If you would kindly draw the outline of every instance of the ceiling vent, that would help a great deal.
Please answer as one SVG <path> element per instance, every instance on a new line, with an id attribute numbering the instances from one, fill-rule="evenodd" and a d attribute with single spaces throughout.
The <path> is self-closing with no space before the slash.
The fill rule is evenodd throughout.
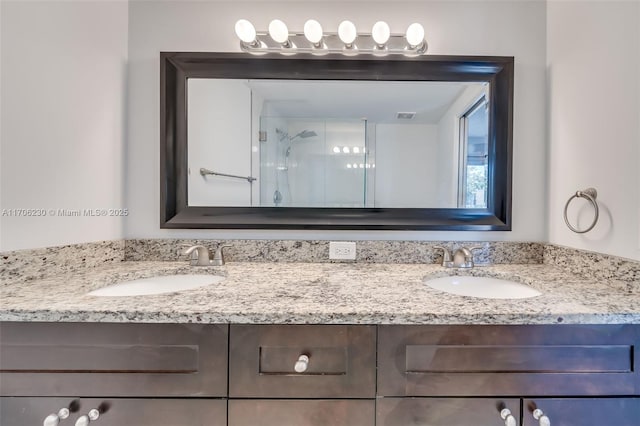
<path id="1" fill-rule="evenodd" d="M 414 118 L 416 114 L 415 112 L 397 112 L 397 114 L 396 118 L 399 119 L 406 120 L 410 120 Z"/>

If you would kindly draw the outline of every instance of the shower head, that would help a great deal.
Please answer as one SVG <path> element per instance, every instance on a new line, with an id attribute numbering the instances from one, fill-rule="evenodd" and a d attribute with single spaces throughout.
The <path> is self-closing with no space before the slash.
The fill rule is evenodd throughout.
<path id="1" fill-rule="evenodd" d="M 304 130 L 289 139 L 292 141 L 299 137 L 305 139 L 303 138 L 307 138 L 317 136 L 317 132 L 308 130 Z"/>

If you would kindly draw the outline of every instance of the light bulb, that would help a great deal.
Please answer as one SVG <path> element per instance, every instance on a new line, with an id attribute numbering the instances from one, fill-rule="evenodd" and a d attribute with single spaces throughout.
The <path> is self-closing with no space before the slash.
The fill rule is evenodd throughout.
<path id="1" fill-rule="evenodd" d="M 315 45 L 319 45 L 322 40 L 323 36 L 323 32 L 321 24 L 317 20 L 310 19 L 305 22 L 304 27 L 304 34 L 308 41 Z"/>
<path id="2" fill-rule="evenodd" d="M 348 154 L 350 153 L 350 151 L 349 147 L 343 147 L 343 153 Z"/>
<path id="3" fill-rule="evenodd" d="M 251 22 L 245 19 L 241 19 L 236 22 L 235 27 L 235 31 L 238 38 L 243 42 L 247 44 L 253 44 L 256 39 L 256 31 L 254 27 Z"/>
<path id="4" fill-rule="evenodd" d="M 372 30 L 372 37 L 376 44 L 380 46 L 384 46 L 390 38 L 390 28 L 388 24 L 383 21 L 378 21 L 373 25 Z"/>
<path id="5" fill-rule="evenodd" d="M 413 23 L 407 28 L 406 35 L 406 39 L 408 43 L 412 48 L 418 46 L 424 42 L 425 33 L 422 25 L 418 23 Z"/>
<path id="6" fill-rule="evenodd" d="M 333 152 L 336 153 L 340 153 L 340 148 L 336 146 L 334 147 L 333 148 Z"/>
<path id="7" fill-rule="evenodd" d="M 275 19 L 270 22 L 268 29 L 269 34 L 272 39 L 276 42 L 282 44 L 287 44 L 289 35 L 288 33 L 288 29 L 286 25 L 282 20 Z"/>
<path id="8" fill-rule="evenodd" d="M 360 148 L 356 146 L 356 147 L 353 148 L 353 153 L 358 154 L 360 153 Z"/>
<path id="9" fill-rule="evenodd" d="M 357 36 L 357 31 L 355 25 L 351 21 L 345 20 L 339 24 L 338 30 L 338 34 L 341 41 L 347 46 L 351 46 L 355 40 Z"/>

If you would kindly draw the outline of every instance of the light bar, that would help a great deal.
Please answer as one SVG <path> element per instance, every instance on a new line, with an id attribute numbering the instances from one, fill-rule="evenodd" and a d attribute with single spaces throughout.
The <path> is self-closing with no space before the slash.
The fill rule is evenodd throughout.
<path id="1" fill-rule="evenodd" d="M 267 31 L 256 32 L 253 25 L 245 19 L 240 19 L 235 26 L 235 31 L 240 40 L 240 46 L 243 51 L 255 54 L 278 53 L 289 55 L 297 53 L 310 53 L 315 55 L 334 54 L 354 55 L 361 54 L 372 54 L 377 55 L 400 54 L 411 56 L 421 55 L 426 53 L 428 47 L 423 26 L 418 23 L 414 23 L 409 26 L 404 34 L 393 34 L 388 24 L 383 21 L 379 21 L 374 24 L 370 33 L 358 34 L 355 24 L 347 20 L 341 22 L 336 33 L 324 33 L 321 25 L 318 21 L 311 19 L 305 23 L 303 32 L 289 32 L 287 25 L 282 20 L 272 20 Z"/>

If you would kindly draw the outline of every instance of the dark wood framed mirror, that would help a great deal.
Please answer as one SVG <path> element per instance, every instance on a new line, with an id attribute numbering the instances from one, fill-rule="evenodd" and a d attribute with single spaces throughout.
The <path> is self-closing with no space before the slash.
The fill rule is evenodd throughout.
<path id="1" fill-rule="evenodd" d="M 277 55 L 254 56 L 246 53 L 160 52 L 161 228 L 393 230 L 511 230 L 511 202 L 514 63 L 513 57 L 450 56 L 407 56 Z M 334 112 L 354 98 L 363 98 L 361 109 L 376 106 L 363 113 L 372 116 L 389 114 L 376 107 L 387 105 L 396 109 L 394 93 L 404 93 L 416 100 L 432 98 L 420 91 L 428 84 L 438 86 L 438 93 L 449 90 L 457 100 L 474 83 L 483 92 L 449 117 L 451 101 L 442 101 L 430 116 L 438 116 L 455 134 L 455 153 L 447 152 L 449 161 L 439 161 L 436 154 L 415 154 L 399 142 L 406 140 L 388 129 L 397 129 L 395 121 L 414 115 L 427 117 L 427 113 L 400 110 L 389 120 L 360 118 L 364 146 L 333 142 L 344 136 L 332 134 L 336 119 Z M 200 130 L 200 126 L 224 125 L 238 117 L 234 110 L 237 99 L 246 99 L 247 118 L 234 128 Z M 327 182 L 334 179 L 332 193 L 355 182 L 358 189 L 357 200 L 326 197 Z M 242 82 L 240 95 L 217 92 L 207 95 L 195 91 L 211 82 L 226 90 L 229 80 Z M 444 196 L 453 199 L 439 204 L 422 197 L 428 182 L 434 195 L 446 183 L 453 188 Z M 397 158 L 417 159 L 415 174 L 403 181 L 395 179 L 403 167 Z M 247 166 L 225 169 L 235 161 L 224 156 L 234 148 L 223 144 L 243 145 L 240 155 Z M 466 183 L 467 175 L 480 170 L 483 182 L 480 188 Z M 310 106 L 308 99 L 297 99 L 305 90 L 324 100 Z M 428 126 L 439 135 L 437 124 L 425 122 L 412 133 L 423 135 Z M 205 196 L 221 188 L 227 192 L 208 203 Z M 319 202 L 308 195 L 319 191 L 320 180 L 323 186 L 324 200 Z M 322 146 L 328 152 L 320 157 L 311 155 L 313 146 Z M 476 154 L 470 136 L 484 138 Z M 311 110 L 323 109 L 323 119 L 309 116 Z M 387 93 L 378 100 L 365 99 L 369 93 Z M 272 111 L 257 117 L 256 99 L 261 99 L 261 112 Z M 472 131 L 470 126 L 482 118 L 481 131 Z M 311 169 L 324 178 L 310 180 Z M 198 195 L 196 185 L 202 185 L 205 197 Z M 216 146 L 215 150 L 205 155 L 202 150 Z M 400 201 L 395 192 L 407 193 Z M 278 108 L 283 115 L 273 118 Z M 457 171 L 449 163 L 460 165 Z M 201 99 L 206 108 L 195 100 Z"/>

